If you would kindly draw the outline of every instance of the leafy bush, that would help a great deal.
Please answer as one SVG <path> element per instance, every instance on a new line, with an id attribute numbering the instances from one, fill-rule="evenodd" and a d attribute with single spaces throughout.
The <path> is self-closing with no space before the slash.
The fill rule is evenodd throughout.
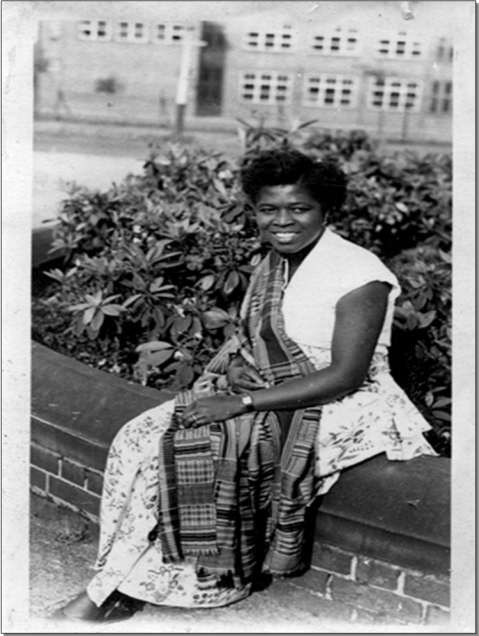
<path id="1" fill-rule="evenodd" d="M 238 166 L 218 153 L 172 145 L 163 153 L 153 148 L 140 176 L 131 176 L 104 192 L 94 192 L 73 185 L 60 213 L 54 246 L 65 255 L 65 267 L 46 273 L 53 282 L 34 302 L 34 338 L 90 364 L 155 387 L 176 389 L 186 387 L 201 373 L 202 367 L 237 325 L 239 306 L 251 272 L 263 251 L 238 183 Z M 451 164 L 449 156 L 418 157 L 410 152 L 383 157 L 363 132 L 333 135 L 319 131 L 311 133 L 301 125 L 292 131 L 254 127 L 243 129 L 242 137 L 247 159 L 259 149 L 273 145 L 296 144 L 317 157 L 337 160 L 349 176 L 349 196 L 343 212 L 330 220 L 337 232 L 377 252 L 396 272 L 404 289 L 396 313 L 392 359 L 394 374 L 433 425 L 445 453 L 448 438 L 450 351 L 450 240 Z"/>

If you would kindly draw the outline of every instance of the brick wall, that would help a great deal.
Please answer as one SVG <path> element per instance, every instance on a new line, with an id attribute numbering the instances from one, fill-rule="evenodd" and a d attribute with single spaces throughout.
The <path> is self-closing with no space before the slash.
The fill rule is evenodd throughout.
<path id="1" fill-rule="evenodd" d="M 445 624 L 449 619 L 449 578 L 445 576 L 425 574 L 421 572 L 410 570 L 359 554 L 355 554 L 332 545 L 315 543 L 313 551 L 311 567 L 305 575 L 294 580 L 294 585 L 305 588 L 313 593 L 334 603 L 342 603 L 350 609 L 350 619 L 362 622 L 382 623 L 425 624 Z"/>
<path id="2" fill-rule="evenodd" d="M 315 542 L 312 554 L 311 568 L 303 576 L 289 580 L 291 585 L 304 589 L 312 594 L 329 601 L 332 606 L 341 604 L 349 619 L 356 622 L 432 625 L 448 623 L 449 615 L 449 580 L 447 576 L 433 575 L 404 568 L 359 554 L 350 552 L 333 545 Z M 98 519 L 103 476 L 101 471 L 35 443 L 31 444 L 31 487 L 36 494 L 50 498 L 57 503 L 79 511 L 96 523 Z"/>
<path id="3" fill-rule="evenodd" d="M 31 443 L 31 457 L 30 476 L 32 490 L 37 494 L 50 498 L 57 503 L 82 512 L 91 520 L 96 522 L 98 518 L 103 477 L 102 472 L 92 468 L 35 443 Z"/>

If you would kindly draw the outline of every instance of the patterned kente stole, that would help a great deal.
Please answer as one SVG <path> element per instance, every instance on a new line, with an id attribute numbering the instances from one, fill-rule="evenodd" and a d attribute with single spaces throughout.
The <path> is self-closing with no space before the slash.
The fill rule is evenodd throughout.
<path id="1" fill-rule="evenodd" d="M 291 574 L 303 567 L 305 511 L 314 496 L 314 443 L 320 422 L 321 406 L 292 411 L 286 435 L 282 435 L 279 421 L 275 412 L 256 412 L 190 429 L 180 429 L 181 411 L 198 396 L 194 389 L 177 395 L 171 426 L 162 437 L 160 444 L 160 478 L 158 534 L 165 562 L 177 562 L 189 556 L 198 556 L 198 572 L 232 574 L 244 581 L 251 579 L 260 567 L 275 574 Z M 272 251 L 263 261 L 253 276 L 242 309 L 243 333 L 230 339 L 205 369 L 205 377 L 226 372 L 231 353 L 241 354 L 249 363 L 253 362 L 263 378 L 273 385 L 311 374 L 315 369 L 300 347 L 285 334 L 282 304 L 285 282 L 285 259 Z"/>

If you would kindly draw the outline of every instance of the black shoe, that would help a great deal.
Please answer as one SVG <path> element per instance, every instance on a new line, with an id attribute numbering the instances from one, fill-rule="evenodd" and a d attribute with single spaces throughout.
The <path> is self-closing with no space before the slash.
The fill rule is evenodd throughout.
<path id="1" fill-rule="evenodd" d="M 90 622 L 110 622 L 126 620 L 132 616 L 140 609 L 144 606 L 144 602 L 132 598 L 115 591 L 100 606 L 96 606 L 84 591 L 66 605 L 55 612 L 50 618 L 64 620 L 76 620 Z"/>

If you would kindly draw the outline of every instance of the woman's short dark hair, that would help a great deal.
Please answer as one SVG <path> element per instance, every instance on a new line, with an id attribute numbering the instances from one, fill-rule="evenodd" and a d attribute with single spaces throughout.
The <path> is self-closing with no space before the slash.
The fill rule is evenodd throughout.
<path id="1" fill-rule="evenodd" d="M 320 203 L 326 212 L 337 210 L 343 205 L 346 195 L 346 177 L 342 170 L 334 163 L 330 161 L 326 162 L 316 161 L 296 149 L 276 149 L 262 151 L 243 163 L 240 174 L 243 190 L 251 201 L 255 202 L 262 187 L 280 185 L 299 185 L 305 188 L 314 199 Z"/>

